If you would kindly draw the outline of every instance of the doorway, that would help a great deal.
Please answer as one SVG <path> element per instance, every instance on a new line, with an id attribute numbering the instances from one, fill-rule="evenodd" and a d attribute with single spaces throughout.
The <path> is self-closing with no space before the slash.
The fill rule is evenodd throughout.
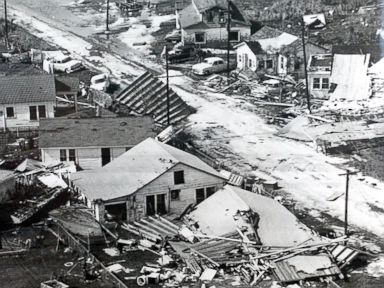
<path id="1" fill-rule="evenodd" d="M 110 162 L 111 160 L 111 155 L 110 148 L 101 148 L 101 154 L 102 166 L 104 166 Z"/>
<path id="2" fill-rule="evenodd" d="M 157 214 L 161 215 L 166 214 L 167 210 L 166 209 L 166 194 L 159 194 L 157 195 L 150 195 L 146 196 L 146 212 L 147 216 L 152 216 L 156 214 Z"/>

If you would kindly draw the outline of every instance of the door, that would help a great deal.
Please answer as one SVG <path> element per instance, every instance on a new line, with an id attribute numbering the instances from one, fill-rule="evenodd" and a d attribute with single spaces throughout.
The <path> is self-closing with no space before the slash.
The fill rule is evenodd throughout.
<path id="1" fill-rule="evenodd" d="M 38 119 L 37 114 L 37 107 L 35 106 L 29 106 L 30 118 L 30 120 L 34 121 Z"/>
<path id="2" fill-rule="evenodd" d="M 166 209 L 165 194 L 160 194 L 156 196 L 157 200 L 156 202 L 157 214 L 161 215 L 166 214 Z"/>
<path id="3" fill-rule="evenodd" d="M 244 62 L 245 67 L 251 68 L 249 66 L 248 58 L 248 54 L 245 54 L 245 55 L 244 59 L 245 57 Z"/>
<path id="4" fill-rule="evenodd" d="M 146 196 L 146 214 L 149 216 L 155 215 L 156 214 L 155 207 L 155 196 L 153 195 L 148 195 L 150 196 Z"/>
<path id="5" fill-rule="evenodd" d="M 111 155 L 110 148 L 101 148 L 102 167 L 103 166 L 107 164 L 111 161 Z"/>

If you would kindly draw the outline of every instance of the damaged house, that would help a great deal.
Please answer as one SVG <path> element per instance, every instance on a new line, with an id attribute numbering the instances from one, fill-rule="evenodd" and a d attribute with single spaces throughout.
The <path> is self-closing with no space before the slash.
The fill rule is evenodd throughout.
<path id="1" fill-rule="evenodd" d="M 104 167 L 88 171 L 82 171 L 71 175 L 71 179 L 75 188 L 82 196 L 88 207 L 93 209 L 93 213 L 98 221 L 104 221 L 106 212 L 129 222 L 136 221 L 146 216 L 158 214 L 174 213 L 179 215 L 187 208 L 193 204 L 199 203 L 223 187 L 226 181 L 218 172 L 195 156 L 163 143 L 157 141 L 149 137 Z"/>
<path id="2" fill-rule="evenodd" d="M 192 3 L 179 12 L 179 21 L 182 33 L 182 45 L 195 44 L 201 47 L 212 47 L 223 48 L 227 40 L 228 34 L 227 28 L 228 10 L 228 2 L 223 0 L 211 0 L 207 1 L 201 0 L 192 0 Z M 237 7 L 230 1 L 231 21 L 231 30 L 229 36 L 231 42 L 238 43 L 249 38 L 251 31 L 251 25 L 244 17 Z"/>
<path id="3" fill-rule="evenodd" d="M 308 65 L 308 69 L 307 71 L 308 75 L 309 91 L 311 95 L 315 98 L 324 99 L 328 98 L 328 94 L 330 87 L 330 80 L 332 68 L 333 55 L 329 54 L 320 54 L 318 55 L 311 55 Z"/>
<path id="4" fill-rule="evenodd" d="M 62 161 L 74 161 L 77 165 L 83 169 L 91 169 L 105 165 L 148 137 L 156 137 L 154 121 L 150 116 L 137 117 L 131 116 L 132 117 L 95 118 L 67 119 L 63 118 L 49 119 L 41 121 L 39 129 L 39 149 L 40 147 L 43 162 Z"/>
<path id="5" fill-rule="evenodd" d="M 40 120 L 54 117 L 54 111 L 56 104 L 56 100 L 55 79 L 53 75 L 31 75 L 27 76 L 18 76 L 0 77 L 0 126 L 2 129 L 19 130 L 37 129 L 39 125 Z"/>

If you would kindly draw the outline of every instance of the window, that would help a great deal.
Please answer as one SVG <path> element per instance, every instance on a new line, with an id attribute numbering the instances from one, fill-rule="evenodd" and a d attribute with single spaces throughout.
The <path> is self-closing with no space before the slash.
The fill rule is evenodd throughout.
<path id="1" fill-rule="evenodd" d="M 241 62 L 241 57 L 242 59 L 241 55 L 238 55 L 238 62 Z"/>
<path id="2" fill-rule="evenodd" d="M 322 89 L 329 89 L 330 84 L 329 82 L 329 78 L 322 78 Z"/>
<path id="3" fill-rule="evenodd" d="M 204 188 L 199 188 L 201 189 L 196 189 L 196 204 L 198 204 L 205 200 L 205 193 Z"/>
<path id="4" fill-rule="evenodd" d="M 184 178 L 184 171 L 175 171 L 174 174 L 174 184 L 176 185 L 180 184 L 184 184 L 185 183 Z"/>
<path id="5" fill-rule="evenodd" d="M 249 59 L 249 67 L 252 67 L 252 61 L 253 60 Z"/>
<path id="6" fill-rule="evenodd" d="M 40 105 L 38 106 L 39 118 L 46 118 L 46 110 L 45 105 Z"/>
<path id="7" fill-rule="evenodd" d="M 35 106 L 30 106 L 29 108 L 30 116 L 30 120 L 35 121 L 33 120 L 38 120 L 37 111 L 37 107 Z"/>
<path id="8" fill-rule="evenodd" d="M 229 40 L 233 42 L 239 42 L 240 40 L 240 32 L 238 31 L 230 31 L 229 34 Z"/>
<path id="9" fill-rule="evenodd" d="M 196 32 L 195 35 L 195 43 L 198 44 L 205 44 L 206 41 L 205 34 L 204 32 Z"/>
<path id="10" fill-rule="evenodd" d="M 14 118 L 15 116 L 14 112 L 14 108 L 12 107 L 6 107 L 6 117 L 9 118 Z"/>
<path id="11" fill-rule="evenodd" d="M 69 149 L 68 151 L 69 157 L 69 161 L 73 161 L 76 162 L 76 153 L 75 149 Z"/>
<path id="12" fill-rule="evenodd" d="M 280 68 L 283 69 L 284 69 L 284 58 L 283 57 L 279 58 L 281 59 L 280 62 L 281 60 L 280 64 Z"/>
<path id="13" fill-rule="evenodd" d="M 60 161 L 67 161 L 66 150 L 64 149 L 60 149 Z"/>
<path id="14" fill-rule="evenodd" d="M 313 89 L 320 89 L 320 78 L 314 78 L 313 81 Z"/>
<path id="15" fill-rule="evenodd" d="M 259 67 L 257 68 L 261 69 L 264 69 L 265 68 L 264 61 L 259 61 Z"/>
<path id="16" fill-rule="evenodd" d="M 267 69 L 273 68 L 273 60 L 266 60 L 265 63 L 266 61 L 265 65 Z"/>
<path id="17" fill-rule="evenodd" d="M 172 190 L 170 191 L 171 197 L 171 201 L 175 201 L 180 200 L 180 190 Z"/>
<path id="18" fill-rule="evenodd" d="M 212 11 L 207 11 L 207 22 L 210 23 L 214 22 L 214 11 L 210 10 Z"/>

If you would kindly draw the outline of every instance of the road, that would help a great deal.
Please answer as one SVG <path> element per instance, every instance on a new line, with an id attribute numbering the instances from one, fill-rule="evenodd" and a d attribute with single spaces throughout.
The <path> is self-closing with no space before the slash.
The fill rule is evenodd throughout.
<path id="1" fill-rule="evenodd" d="M 171 77 L 171 86 L 188 104 L 196 108 L 197 112 L 189 117 L 186 131 L 193 135 L 195 143 L 204 151 L 216 157 L 218 161 L 243 174 L 251 174 L 266 179 L 275 179 L 283 189 L 284 193 L 293 199 L 299 208 L 307 209 L 313 217 L 323 219 L 322 215 L 328 215 L 342 220 L 344 216 L 344 197 L 332 201 L 326 200 L 336 193 L 341 196 L 345 188 L 345 180 L 341 175 L 345 168 L 345 160 L 327 156 L 317 152 L 313 146 L 275 136 L 277 128 L 267 124 L 256 112 L 256 107 L 240 99 L 220 94 L 203 92 L 194 81 L 186 77 Z M 131 79 L 144 71 L 145 67 L 161 70 L 157 64 L 143 58 L 143 54 L 128 47 L 122 49 L 121 43 L 115 47 L 113 41 L 108 45 L 110 49 L 104 49 L 102 57 L 90 56 L 91 47 L 100 41 L 100 37 L 81 27 L 84 19 L 74 20 L 87 14 L 72 14 L 70 24 L 65 17 L 47 17 L 50 5 L 41 10 L 47 1 L 39 0 L 29 0 L 20 5 L 18 0 L 9 0 L 10 12 L 17 22 L 35 35 L 66 49 L 82 60 L 90 67 L 101 70 L 108 70 L 117 78 L 123 78 L 128 74 Z M 361 231 L 368 231 L 379 238 L 384 236 L 384 184 L 374 179 L 360 175 L 352 177 L 350 184 L 350 221 L 352 228 Z M 55 14 L 68 13 L 68 8 L 54 4 Z M 126 57 L 126 50 L 130 52 L 130 57 Z M 59 0 L 50 0 L 51 4 Z"/>

